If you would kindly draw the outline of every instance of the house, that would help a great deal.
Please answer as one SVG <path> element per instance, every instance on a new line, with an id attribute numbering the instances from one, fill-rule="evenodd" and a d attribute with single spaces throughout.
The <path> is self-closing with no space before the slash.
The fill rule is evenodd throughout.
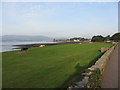
<path id="1" fill-rule="evenodd" d="M 74 39 L 74 42 L 79 42 L 81 40 L 77 39 Z"/>

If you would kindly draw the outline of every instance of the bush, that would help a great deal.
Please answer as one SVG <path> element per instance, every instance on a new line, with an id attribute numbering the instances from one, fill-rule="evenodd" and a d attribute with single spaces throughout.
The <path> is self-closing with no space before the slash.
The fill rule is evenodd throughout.
<path id="1" fill-rule="evenodd" d="M 86 88 L 100 88 L 101 86 L 101 73 L 99 69 L 96 70 L 90 72 L 92 72 L 92 73 L 89 77 L 89 81 L 85 87 Z"/>

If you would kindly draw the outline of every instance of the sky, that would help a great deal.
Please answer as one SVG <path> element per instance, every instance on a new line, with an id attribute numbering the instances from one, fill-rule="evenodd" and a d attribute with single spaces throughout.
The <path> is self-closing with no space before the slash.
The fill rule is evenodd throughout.
<path id="1" fill-rule="evenodd" d="M 112 35 L 117 32 L 118 32 L 118 3 L 116 2 L 2 2 L 2 8 L 0 4 L 0 12 L 2 9 L 2 35 L 40 35 L 57 38 L 64 37 L 64 38 L 77 37 L 81 37 L 90 38 L 95 35 L 104 35 L 102 36 Z M 1 14 L 0 16 L 1 18 Z"/>

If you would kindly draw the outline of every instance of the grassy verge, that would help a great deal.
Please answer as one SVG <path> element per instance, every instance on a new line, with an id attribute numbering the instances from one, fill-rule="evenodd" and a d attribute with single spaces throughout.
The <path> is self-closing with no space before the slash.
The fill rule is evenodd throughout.
<path id="1" fill-rule="evenodd" d="M 95 43 L 89 44 L 85 43 L 87 44 L 72 44 L 58 45 L 40 48 L 41 47 L 35 48 L 29 49 L 29 50 L 25 52 L 17 51 L 6 52 L 2 53 L 3 61 L 2 59 L 3 71 L 3 88 L 47 88 L 54 88 L 65 87 L 65 88 L 71 84 L 73 82 L 82 78 L 82 76 L 81 74 L 85 69 L 93 64 L 101 54 L 98 50 L 102 47 L 111 47 L 112 45 L 113 44 L 101 43 Z"/>

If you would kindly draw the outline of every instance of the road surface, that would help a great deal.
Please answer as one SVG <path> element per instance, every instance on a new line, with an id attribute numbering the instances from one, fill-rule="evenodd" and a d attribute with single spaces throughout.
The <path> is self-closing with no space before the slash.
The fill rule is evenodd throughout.
<path id="1" fill-rule="evenodd" d="M 118 52 L 118 47 L 120 49 L 120 43 L 115 49 L 112 54 L 109 61 L 108 62 L 103 73 L 102 79 L 102 83 L 101 87 L 104 88 L 118 88 L 118 56 L 120 56 L 120 50 Z"/>

